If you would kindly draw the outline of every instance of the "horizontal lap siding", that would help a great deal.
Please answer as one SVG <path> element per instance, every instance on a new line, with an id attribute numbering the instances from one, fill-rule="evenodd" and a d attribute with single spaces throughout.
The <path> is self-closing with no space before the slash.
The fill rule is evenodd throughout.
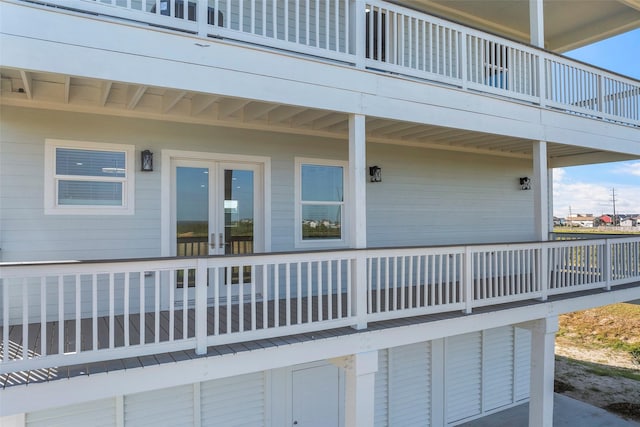
<path id="1" fill-rule="evenodd" d="M 104 399 L 96 401 L 35 412 L 26 414 L 26 427 L 116 427 L 116 410 L 115 399 Z"/>
<path id="2" fill-rule="evenodd" d="M 125 396 L 124 401 L 124 416 L 125 426 L 130 427 L 151 427 L 166 426 L 193 425 L 194 415 L 194 394 L 192 385 L 181 386 Z"/>
<path id="3" fill-rule="evenodd" d="M 431 364 L 430 341 L 389 349 L 388 369 L 389 375 L 389 418 L 391 426 L 430 426 L 431 390 Z"/>
<path id="4" fill-rule="evenodd" d="M 367 163 L 382 167 L 382 182 L 367 185 L 367 241 L 369 246 L 434 245 L 482 243 L 501 241 L 525 241 L 534 239 L 533 198 L 531 192 L 521 191 L 516 177 L 532 175 L 530 161 L 473 154 L 422 149 L 369 143 L 367 151 Z"/>
<path id="5" fill-rule="evenodd" d="M 201 417 L 203 426 L 211 426 L 215 425 L 226 426 L 261 426 L 265 424 L 266 402 L 266 393 L 265 374 L 260 372 L 230 378 L 210 381 L 201 383 Z"/>

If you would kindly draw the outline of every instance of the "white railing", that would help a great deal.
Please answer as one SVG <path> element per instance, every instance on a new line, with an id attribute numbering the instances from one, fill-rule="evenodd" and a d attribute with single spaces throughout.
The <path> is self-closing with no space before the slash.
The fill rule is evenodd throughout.
<path id="1" fill-rule="evenodd" d="M 211 257 L 92 262 L 25 264 L 4 264 L 0 271 L 0 326 L 2 339 L 0 373 L 92 362 L 190 349 L 202 354 L 210 346 L 349 326 L 363 328 L 369 322 L 404 317 L 462 310 L 469 314 L 475 307 L 531 299 L 545 299 L 551 295 L 611 287 L 640 281 L 640 237 L 499 245 L 374 249 Z"/>
<path id="2" fill-rule="evenodd" d="M 431 80 L 478 92 L 489 93 L 589 117 L 640 127 L 640 82 L 598 69 L 543 50 L 453 23 L 405 7 L 379 0 L 52 0 L 39 0 L 56 7 L 125 19 L 168 29 L 192 33 L 205 38 L 211 37 L 228 39 L 341 61 L 345 64 Z"/>
<path id="3" fill-rule="evenodd" d="M 392 250 L 367 250 L 367 304 L 368 320 L 380 320 L 398 317 L 399 312 L 403 318 L 407 313 L 424 314 L 465 309 L 462 284 L 464 247 L 445 248 L 398 249 Z"/>

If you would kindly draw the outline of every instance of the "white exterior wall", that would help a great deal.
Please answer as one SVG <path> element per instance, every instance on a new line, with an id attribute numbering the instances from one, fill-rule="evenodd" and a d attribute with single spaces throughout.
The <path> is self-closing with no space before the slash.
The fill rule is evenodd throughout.
<path id="1" fill-rule="evenodd" d="M 4 107 L 3 118 L 0 194 L 1 242 L 0 261 L 19 261 L 77 259 L 104 259 L 160 256 L 160 184 L 161 150 L 166 149 L 266 156 L 271 159 L 271 222 L 272 251 L 291 250 L 294 245 L 294 160 L 296 156 L 347 160 L 347 142 L 311 137 L 203 126 Z M 367 163 L 382 166 L 383 182 L 367 185 L 368 246 L 434 245 L 529 240 L 533 238 L 532 193 L 518 190 L 517 177 L 530 174 L 530 161 L 378 144 L 368 144 Z M 44 215 L 44 142 L 46 138 L 130 144 L 136 147 L 135 215 Z M 154 172 L 139 173 L 139 152 L 145 148 L 154 152 Z"/>
<path id="2" fill-rule="evenodd" d="M 442 375 L 432 375 L 432 372 L 444 372 L 445 408 L 433 407 L 433 411 L 441 411 L 448 426 L 520 403 L 528 398 L 529 382 L 527 375 L 530 355 L 530 333 L 523 329 L 508 326 L 445 338 L 446 356 L 443 363 L 434 364 L 429 341 L 380 350 L 374 390 L 375 396 L 375 423 L 376 427 L 393 426 L 432 426 L 432 391 L 440 387 L 435 384 Z M 231 425 L 289 425 L 292 418 L 293 374 L 309 368 L 336 367 L 327 361 L 321 361 L 140 393 L 30 413 L 26 417 L 26 426 L 87 425 L 114 426 L 121 420 L 120 426 Z M 325 393 L 330 402 L 337 396 L 344 400 L 344 381 L 335 381 L 333 393 Z M 312 377 L 324 383 L 325 377 Z M 321 399 L 322 395 L 315 393 L 313 399 Z M 308 384 L 309 391 L 318 385 Z"/>

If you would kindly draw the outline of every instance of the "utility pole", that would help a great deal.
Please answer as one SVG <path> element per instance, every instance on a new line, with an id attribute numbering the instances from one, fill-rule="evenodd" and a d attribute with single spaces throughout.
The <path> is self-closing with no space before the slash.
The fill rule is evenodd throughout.
<path id="1" fill-rule="evenodd" d="M 569 218 L 570 226 L 572 229 L 573 225 L 573 220 L 572 209 L 570 205 L 569 207 Z"/>

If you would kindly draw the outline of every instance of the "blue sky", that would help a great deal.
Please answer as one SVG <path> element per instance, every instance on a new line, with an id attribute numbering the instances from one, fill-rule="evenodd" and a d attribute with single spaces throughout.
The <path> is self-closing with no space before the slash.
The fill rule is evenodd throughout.
<path id="1" fill-rule="evenodd" d="M 604 213 L 612 213 L 612 189 L 615 188 L 617 213 L 633 213 L 640 214 L 640 160 L 596 165 L 554 169 L 554 216 L 567 217 L 571 208 L 572 213 L 590 213 L 597 215 Z M 640 80 L 640 30 L 635 30 L 567 53 L 564 55 Z"/>

